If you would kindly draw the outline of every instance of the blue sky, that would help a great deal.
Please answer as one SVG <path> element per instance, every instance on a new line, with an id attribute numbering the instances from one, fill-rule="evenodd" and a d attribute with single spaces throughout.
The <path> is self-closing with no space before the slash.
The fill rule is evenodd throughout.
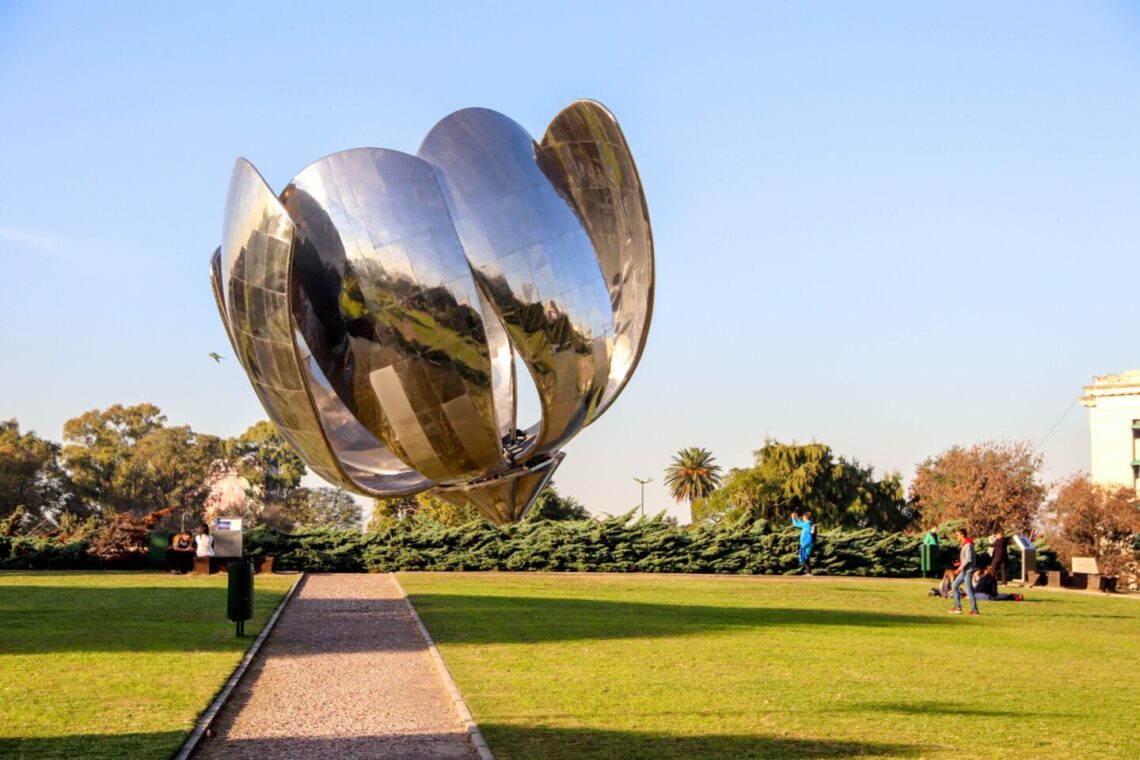
<path id="1" fill-rule="evenodd" d="M 153 401 L 177 424 L 233 435 L 263 416 L 239 366 L 209 360 L 210 350 L 230 354 L 208 287 L 206 260 L 219 241 L 223 203 L 233 158 L 247 156 L 277 190 L 313 159 L 337 150 L 370 145 L 413 151 L 434 121 L 463 106 L 481 105 L 505 112 L 538 135 L 560 107 L 581 96 L 602 100 L 618 115 L 639 164 L 654 225 L 658 272 L 656 310 L 648 348 L 634 381 L 607 415 L 572 442 L 555 482 L 597 512 L 620 512 L 638 503 L 636 476 L 656 479 L 646 490 L 647 507 L 682 514 L 660 487 L 663 467 L 681 446 L 708 446 L 725 466 L 745 465 L 766 437 L 825 441 L 844 454 L 909 477 L 916 463 L 950 445 L 990 438 L 1041 440 L 1092 375 L 1138 367 L 1134 265 L 1140 222 L 1140 9 L 1117 2 L 931 3 L 375 3 L 16 3 L 0 0 L 0 358 L 0 415 L 58 441 L 65 418 L 117 402 Z M 1050 478 L 1088 467 L 1087 417 L 1077 405 L 1042 447 Z"/>

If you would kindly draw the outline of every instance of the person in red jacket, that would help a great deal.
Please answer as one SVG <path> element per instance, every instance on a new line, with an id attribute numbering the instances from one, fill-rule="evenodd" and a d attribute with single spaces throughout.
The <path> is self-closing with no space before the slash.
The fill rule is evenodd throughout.
<path id="1" fill-rule="evenodd" d="M 976 556 L 973 542 L 964 526 L 954 531 L 960 542 L 960 555 L 957 566 L 958 572 L 952 584 L 954 607 L 948 611 L 952 614 L 962 614 L 960 590 L 964 584 L 972 608 L 968 615 L 977 617 L 979 613 L 973 587 L 972 578 L 976 565 Z"/>

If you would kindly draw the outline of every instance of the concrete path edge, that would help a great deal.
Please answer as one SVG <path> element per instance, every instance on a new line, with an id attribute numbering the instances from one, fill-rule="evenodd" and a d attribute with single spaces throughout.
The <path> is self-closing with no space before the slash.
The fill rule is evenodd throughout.
<path id="1" fill-rule="evenodd" d="M 388 574 L 404 601 L 414 622 L 428 647 L 432 660 L 452 699 L 456 710 L 479 757 L 483 760 L 495 760 L 495 759 L 446 665 L 434 641 L 427 630 L 394 572 Z"/>
<path id="2" fill-rule="evenodd" d="M 293 583 L 274 611 L 257 637 L 222 688 L 200 717 L 190 735 L 172 760 L 187 760 L 205 736 L 213 721 L 248 668 L 277 622 L 284 609 L 306 576 L 303 571 Z"/>

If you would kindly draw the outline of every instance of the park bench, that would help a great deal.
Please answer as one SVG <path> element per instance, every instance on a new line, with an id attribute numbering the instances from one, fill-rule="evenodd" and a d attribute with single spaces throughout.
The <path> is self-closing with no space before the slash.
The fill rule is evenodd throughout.
<path id="1" fill-rule="evenodd" d="M 241 557 L 216 557 L 194 557 L 194 564 L 193 573 L 198 574 L 213 574 L 226 569 L 230 562 L 237 561 Z M 251 560 L 254 564 L 255 573 L 273 573 L 274 556 L 263 556 Z"/>
<path id="2" fill-rule="evenodd" d="M 227 557 L 201 557 L 195 556 L 193 572 L 196 574 L 211 574 L 219 572 L 225 568 L 235 558 Z"/>
<path id="3" fill-rule="evenodd" d="M 1117 580 L 1116 576 L 1105 575 L 1100 570 L 1096 559 L 1092 557 L 1073 557 L 1071 565 L 1072 570 L 1070 584 L 1072 588 L 1096 591 L 1115 592 Z"/>

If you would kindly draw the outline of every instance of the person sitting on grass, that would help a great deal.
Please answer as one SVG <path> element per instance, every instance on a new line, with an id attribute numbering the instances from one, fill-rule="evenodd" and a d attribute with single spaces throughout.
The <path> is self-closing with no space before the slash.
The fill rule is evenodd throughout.
<path id="1" fill-rule="evenodd" d="M 1022 601 L 1023 597 L 1019 594 L 998 593 L 997 575 L 992 565 L 977 573 L 977 578 L 974 588 L 974 597 L 979 600 L 986 601 Z"/>
<path id="2" fill-rule="evenodd" d="M 972 583 L 972 578 L 976 565 L 976 556 L 973 542 L 964 526 L 954 531 L 960 542 L 960 555 L 957 564 L 957 573 L 952 584 L 953 607 L 948 611 L 952 614 L 962 614 L 960 589 L 964 584 L 971 606 L 970 616 L 978 616 L 979 613 Z"/>
<path id="3" fill-rule="evenodd" d="M 806 511 L 801 519 L 798 513 L 791 513 L 792 525 L 801 529 L 799 556 L 799 561 L 804 575 L 811 576 L 810 558 L 813 547 L 815 534 L 815 528 L 811 520 L 811 511 Z"/>
<path id="4" fill-rule="evenodd" d="M 954 579 L 957 574 L 956 570 L 952 568 L 945 568 L 940 586 L 931 589 L 928 595 L 937 597 L 950 598 L 951 594 L 951 587 Z"/>

